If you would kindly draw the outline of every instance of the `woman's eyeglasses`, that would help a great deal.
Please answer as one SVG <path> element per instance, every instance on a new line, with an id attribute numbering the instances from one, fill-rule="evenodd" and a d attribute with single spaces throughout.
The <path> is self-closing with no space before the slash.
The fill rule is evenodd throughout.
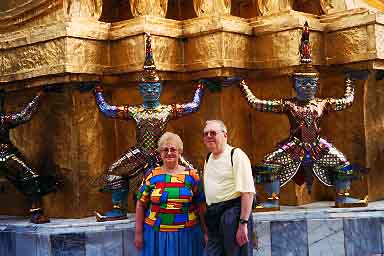
<path id="1" fill-rule="evenodd" d="M 160 151 L 163 153 L 170 153 L 174 154 L 178 151 L 177 148 L 173 147 L 163 147 L 165 148 L 161 148 Z"/>

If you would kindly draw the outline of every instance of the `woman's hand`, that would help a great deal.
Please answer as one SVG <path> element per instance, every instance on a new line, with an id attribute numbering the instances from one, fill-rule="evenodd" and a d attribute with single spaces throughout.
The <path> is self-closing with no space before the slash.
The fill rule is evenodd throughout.
<path id="1" fill-rule="evenodd" d="M 139 200 L 138 202 L 137 200 L 136 211 L 136 217 L 135 236 L 134 243 L 135 247 L 139 250 L 143 248 L 143 243 L 144 245 L 143 238 L 143 231 L 144 213 L 144 207 L 143 203 Z"/>
<path id="2" fill-rule="evenodd" d="M 207 246 L 208 242 L 208 235 L 206 231 L 205 233 L 204 231 L 203 236 L 204 241 L 202 242 L 204 242 L 203 247 L 205 248 Z"/>
<path id="3" fill-rule="evenodd" d="M 140 250 L 143 248 L 143 232 L 135 232 L 135 235 L 134 244 L 137 249 Z"/>

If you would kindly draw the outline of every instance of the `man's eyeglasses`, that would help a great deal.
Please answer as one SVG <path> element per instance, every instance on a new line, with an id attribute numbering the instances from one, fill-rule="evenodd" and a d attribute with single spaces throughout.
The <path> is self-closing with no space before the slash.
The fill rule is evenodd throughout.
<path id="1" fill-rule="evenodd" d="M 218 134 L 222 132 L 225 132 L 223 131 L 216 131 L 213 130 L 209 131 L 205 131 L 203 134 L 204 137 L 208 137 L 208 136 L 212 137 L 216 137 L 217 135 Z"/>
<path id="2" fill-rule="evenodd" d="M 178 151 L 177 148 L 173 147 L 163 147 L 165 148 L 161 148 L 160 151 L 163 153 L 167 153 L 165 154 L 169 153 L 174 154 Z"/>

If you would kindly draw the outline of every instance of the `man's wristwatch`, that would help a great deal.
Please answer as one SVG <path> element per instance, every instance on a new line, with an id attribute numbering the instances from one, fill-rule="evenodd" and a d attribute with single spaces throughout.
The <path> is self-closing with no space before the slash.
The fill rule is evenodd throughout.
<path id="1" fill-rule="evenodd" d="M 248 222 L 249 221 L 241 218 L 239 220 L 240 225 L 241 224 L 247 224 Z"/>

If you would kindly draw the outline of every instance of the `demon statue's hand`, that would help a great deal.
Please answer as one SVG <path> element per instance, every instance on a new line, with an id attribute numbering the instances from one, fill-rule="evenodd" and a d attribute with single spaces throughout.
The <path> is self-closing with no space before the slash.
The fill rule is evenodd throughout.
<path id="1" fill-rule="evenodd" d="M 43 92 L 46 93 L 60 93 L 64 91 L 64 89 L 62 85 L 54 84 L 52 85 L 47 85 L 43 86 Z"/>
<path id="2" fill-rule="evenodd" d="M 369 71 L 367 70 L 349 70 L 345 72 L 345 76 L 352 79 L 353 80 L 366 80 L 368 79 Z"/>
<path id="3" fill-rule="evenodd" d="M 219 81 L 213 79 L 205 78 L 203 79 L 199 79 L 197 82 L 197 83 L 202 85 L 206 88 L 212 92 L 217 92 L 221 90 L 221 86 L 219 82 Z"/>
<path id="4" fill-rule="evenodd" d="M 222 80 L 222 86 L 225 87 L 235 85 L 239 85 L 237 84 L 241 83 L 239 82 L 245 78 L 238 76 L 234 77 L 224 77 Z"/>
<path id="5" fill-rule="evenodd" d="M 235 84 L 238 84 L 239 82 L 242 78 L 240 77 L 223 77 L 225 78 L 212 79 L 210 78 L 200 79 L 198 82 L 202 84 L 212 92 L 220 92 L 222 89 L 222 87 L 226 87 L 231 86 Z"/>
<path id="6" fill-rule="evenodd" d="M 85 83 L 80 83 L 78 87 L 81 93 L 82 92 L 86 92 L 94 90 L 94 88 L 100 83 L 98 82 L 83 82 Z"/>

